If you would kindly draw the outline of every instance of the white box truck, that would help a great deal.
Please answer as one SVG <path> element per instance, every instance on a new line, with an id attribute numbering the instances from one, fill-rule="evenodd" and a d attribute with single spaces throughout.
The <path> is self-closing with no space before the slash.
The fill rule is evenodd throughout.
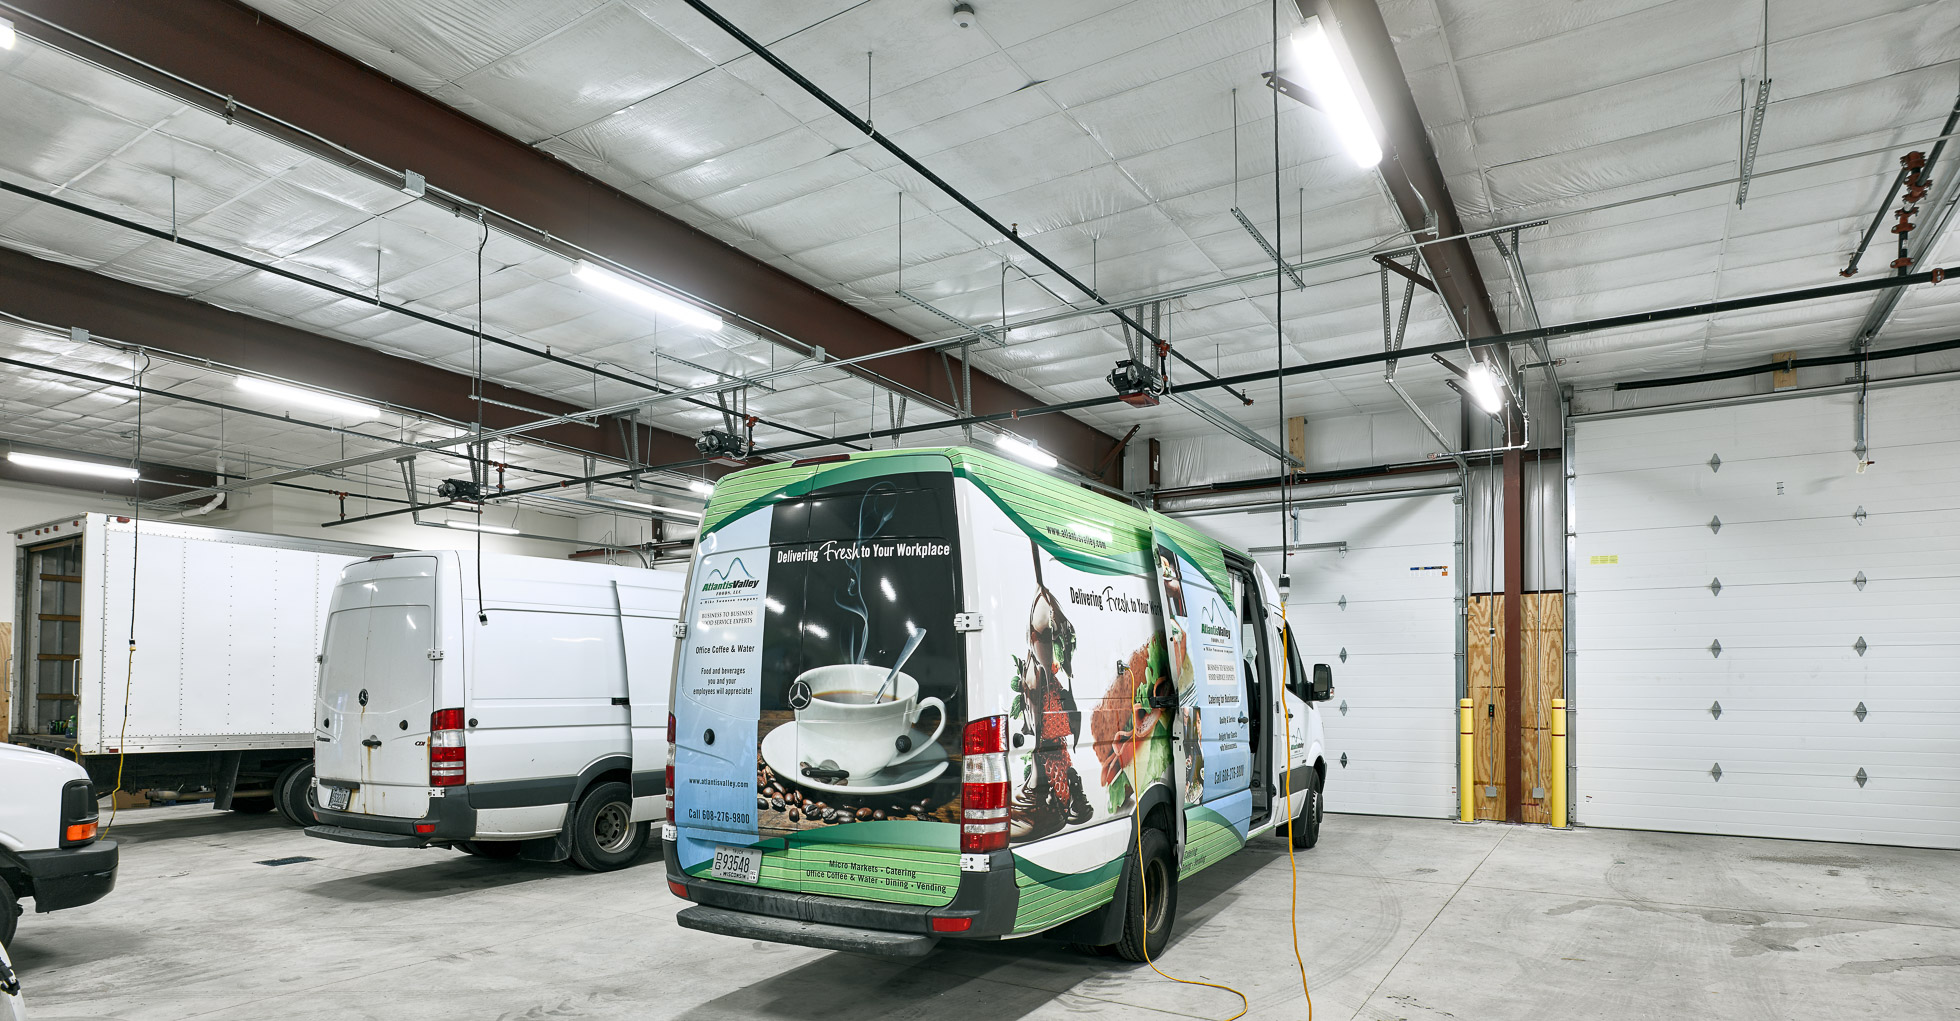
<path id="1" fill-rule="evenodd" d="M 16 530 L 17 645 L 11 740 L 72 758 L 87 769 L 97 791 L 122 790 L 212 788 L 217 808 L 259 813 L 277 807 L 298 825 L 312 822 L 306 800 L 311 778 L 315 666 L 330 596 L 342 568 L 388 548 L 144 520 L 92 512 Z"/>
<path id="2" fill-rule="evenodd" d="M 434 551 L 379 556 L 347 567 L 331 599 L 315 718 L 318 819 L 308 835 L 367 846 L 417 848 L 442 845 L 485 857 L 572 862 L 595 872 L 630 865 L 648 841 L 648 823 L 666 813 L 667 695 L 684 578 L 676 573 L 500 555 Z"/>

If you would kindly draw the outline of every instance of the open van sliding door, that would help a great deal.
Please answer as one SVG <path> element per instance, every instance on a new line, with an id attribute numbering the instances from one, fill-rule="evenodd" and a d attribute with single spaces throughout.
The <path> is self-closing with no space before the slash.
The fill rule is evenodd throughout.
<path id="1" fill-rule="evenodd" d="M 1240 616 L 1221 549 L 1196 533 L 1153 528 L 1153 575 L 1169 667 L 1176 691 L 1178 753 L 1171 757 L 1186 809 L 1179 823 L 1179 843 L 1184 849 L 1179 871 L 1187 875 L 1238 849 L 1245 841 L 1252 817 L 1250 718 L 1243 665 Z"/>
<path id="2" fill-rule="evenodd" d="M 1260 827 L 1271 819 L 1274 756 L 1272 750 L 1277 701 L 1274 694 L 1282 681 L 1276 667 L 1276 644 L 1267 641 L 1267 611 L 1251 565 L 1234 560 L 1228 561 L 1232 584 L 1232 599 L 1239 625 L 1239 669 L 1244 697 L 1243 708 L 1250 765 L 1249 788 L 1252 793 L 1251 826 Z"/>

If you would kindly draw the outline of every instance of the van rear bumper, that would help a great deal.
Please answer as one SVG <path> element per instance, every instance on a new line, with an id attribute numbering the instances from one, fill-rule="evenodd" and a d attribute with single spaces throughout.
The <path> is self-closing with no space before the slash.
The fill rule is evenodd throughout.
<path id="1" fill-rule="evenodd" d="M 740 938 L 790 944 L 820 949 L 889 957 L 922 957 L 938 944 L 938 936 L 857 928 L 756 914 L 696 904 L 677 913 L 676 921 L 681 927 Z"/>
<path id="2" fill-rule="evenodd" d="M 961 883 L 951 903 L 938 907 L 898 904 L 764 888 L 694 876 L 681 871 L 674 841 L 665 841 L 664 852 L 670 888 L 706 910 L 684 909 L 677 918 L 684 927 L 738 937 L 876 955 L 909 957 L 926 954 L 941 937 L 996 938 L 1013 932 L 1019 894 L 1011 851 L 992 852 L 987 872 L 961 872 Z M 957 925 L 963 920 L 967 928 L 951 931 L 934 927 Z"/>
<path id="3" fill-rule="evenodd" d="M 388 833 L 337 825 L 315 825 L 304 828 L 308 836 L 365 846 L 384 847 L 417 848 L 429 846 L 429 840 L 411 835 Z"/>
<path id="4" fill-rule="evenodd" d="M 466 786 L 448 789 L 444 796 L 430 799 L 428 814 L 419 818 L 372 815 L 316 809 L 315 813 L 320 825 L 306 827 L 309 836 L 368 846 L 417 848 L 474 838 L 477 825 L 477 813 L 470 801 Z"/>

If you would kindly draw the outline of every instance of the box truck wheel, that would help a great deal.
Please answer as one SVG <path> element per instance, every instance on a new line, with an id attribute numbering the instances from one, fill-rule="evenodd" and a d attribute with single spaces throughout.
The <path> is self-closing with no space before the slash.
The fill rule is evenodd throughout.
<path id="1" fill-rule="evenodd" d="M 631 791 L 625 783 L 609 782 L 596 785 L 587 792 L 572 813 L 572 860 L 579 867 L 593 871 L 608 871 L 625 867 L 636 858 L 647 842 L 648 824 L 631 822 Z"/>
<path id="2" fill-rule="evenodd" d="M 1135 962 L 1146 961 L 1145 950 L 1153 958 L 1161 953 L 1167 943 L 1176 913 L 1176 867 L 1171 855 L 1169 840 L 1160 829 L 1150 828 L 1143 832 L 1136 874 L 1143 881 L 1129 884 L 1123 935 L 1115 947 L 1116 957 Z"/>
<path id="3" fill-rule="evenodd" d="M 1307 791 L 1300 813 L 1290 824 L 1292 846 L 1297 849 L 1310 849 L 1316 846 L 1324 812 L 1319 781 L 1317 777 Z"/>
<path id="4" fill-rule="evenodd" d="M 318 806 L 314 795 L 313 781 L 315 774 L 315 763 L 309 760 L 302 760 L 287 767 L 274 785 L 275 799 L 279 810 L 288 820 L 301 827 L 315 825 L 319 821 L 315 813 Z"/>

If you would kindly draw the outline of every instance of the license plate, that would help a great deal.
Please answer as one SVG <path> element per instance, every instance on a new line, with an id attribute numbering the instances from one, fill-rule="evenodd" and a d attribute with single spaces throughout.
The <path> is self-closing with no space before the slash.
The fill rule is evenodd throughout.
<path id="1" fill-rule="evenodd" d="M 331 811 L 343 811 L 347 809 L 350 800 L 351 792 L 350 788 L 331 786 L 326 786 L 326 807 Z"/>
<path id="2" fill-rule="evenodd" d="M 763 853 L 760 848 L 741 848 L 717 845 L 710 871 L 711 878 L 754 884 L 758 882 Z"/>

